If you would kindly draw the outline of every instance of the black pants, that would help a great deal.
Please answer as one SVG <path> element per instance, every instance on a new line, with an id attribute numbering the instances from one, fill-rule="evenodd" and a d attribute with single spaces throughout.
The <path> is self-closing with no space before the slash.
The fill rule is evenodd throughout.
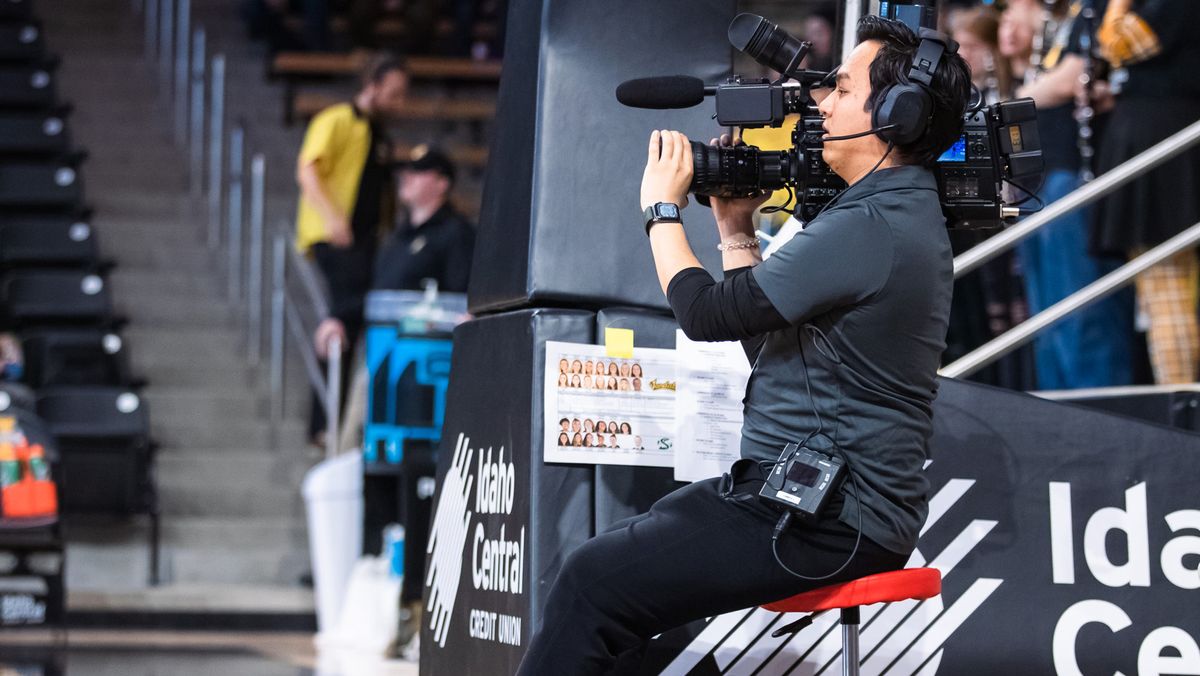
<path id="1" fill-rule="evenodd" d="M 574 676 L 612 673 L 622 654 L 621 665 L 632 664 L 629 655 L 640 651 L 652 636 L 695 620 L 775 601 L 809 589 L 905 566 L 908 556 L 886 550 L 864 537 L 853 560 L 838 577 L 818 582 L 803 581 L 782 570 L 771 553 L 771 534 L 780 514 L 756 497 L 762 483 L 760 468 L 746 459 L 734 464 L 732 483 L 717 479 L 698 482 L 669 494 L 654 504 L 650 511 L 615 525 L 611 530 L 590 540 L 569 556 L 548 596 L 544 616 L 517 673 L 523 676 L 570 674 Z M 838 569 L 854 546 L 857 531 L 831 517 L 811 526 L 792 525 L 779 541 L 779 554 L 792 570 L 815 577 Z M 837 515 L 842 503 L 837 497 L 827 513 Z"/>
<path id="2" fill-rule="evenodd" d="M 340 401 L 344 403 L 351 373 L 350 356 L 362 330 L 361 312 L 364 298 L 370 287 L 374 255 L 373 249 L 364 247 L 338 248 L 325 243 L 318 243 L 310 247 L 314 263 L 323 276 L 329 291 L 329 305 L 331 313 L 336 317 L 343 317 L 346 334 L 345 355 L 342 360 Z M 310 410 L 308 434 L 310 441 L 326 428 L 325 411 L 318 394 L 314 390 Z M 319 361 L 324 374 L 327 369 L 325 361 Z M 347 313 L 345 308 L 354 308 L 355 312 Z M 331 434 L 337 435 L 340 430 L 329 430 Z"/>

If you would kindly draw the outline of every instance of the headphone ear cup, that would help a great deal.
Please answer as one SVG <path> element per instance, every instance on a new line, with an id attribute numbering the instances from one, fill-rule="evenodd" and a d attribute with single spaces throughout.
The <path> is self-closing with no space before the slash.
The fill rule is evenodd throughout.
<path id="1" fill-rule="evenodd" d="M 917 84 L 900 84 L 891 86 L 872 112 L 873 127 L 894 126 L 876 133 L 883 140 L 900 145 L 911 143 L 917 140 L 925 133 L 932 107 L 932 103 L 928 94 Z"/>

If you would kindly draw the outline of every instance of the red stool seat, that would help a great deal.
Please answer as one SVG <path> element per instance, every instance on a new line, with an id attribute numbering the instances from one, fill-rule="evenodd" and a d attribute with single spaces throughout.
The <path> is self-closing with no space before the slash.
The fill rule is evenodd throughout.
<path id="1" fill-rule="evenodd" d="M 762 606 L 766 610 L 777 612 L 805 612 L 812 613 L 832 609 L 847 608 L 883 602 L 893 602 L 911 599 L 925 599 L 938 595 L 941 591 L 941 580 L 940 571 L 934 568 L 913 568 L 871 575 L 847 582 L 829 585 Z"/>

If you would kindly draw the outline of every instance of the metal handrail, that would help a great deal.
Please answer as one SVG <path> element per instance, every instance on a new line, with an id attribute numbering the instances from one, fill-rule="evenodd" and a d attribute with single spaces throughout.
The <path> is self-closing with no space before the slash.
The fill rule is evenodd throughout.
<path id="1" fill-rule="evenodd" d="M 306 292 L 307 298 L 317 315 L 321 317 L 326 317 L 330 315 L 330 309 L 320 282 L 315 273 L 311 262 L 300 254 L 294 247 L 288 247 L 288 253 L 291 267 L 295 269 Z"/>
<path id="2" fill-rule="evenodd" d="M 1075 311 L 1098 300 L 1129 283 L 1140 273 L 1183 250 L 1200 244 L 1200 223 L 1196 223 L 1185 230 L 1053 305 L 1010 330 L 941 369 L 940 374 L 947 377 L 963 377 L 975 372 L 1032 339 L 1038 333 Z"/>
<path id="3" fill-rule="evenodd" d="M 1143 395 L 1177 393 L 1181 392 L 1200 393 L 1200 383 L 1183 383 L 1179 384 L 1155 385 L 1131 385 L 1059 390 L 1030 391 L 1030 394 L 1046 399 L 1055 400 L 1079 400 L 1108 397 L 1145 396 Z"/>
<path id="4" fill-rule="evenodd" d="M 320 317 L 328 316 L 329 308 L 322 286 L 310 263 L 288 245 L 287 222 L 281 224 L 279 234 L 266 233 L 266 159 L 247 145 L 249 128 L 243 120 L 227 125 L 227 60 L 223 53 L 208 54 L 205 26 L 192 24 L 192 0 L 144 0 L 144 59 L 155 69 L 164 108 L 171 116 L 174 142 L 187 150 L 190 196 L 206 205 L 204 240 L 227 270 L 226 295 L 232 305 L 244 305 L 248 363 L 256 366 L 262 359 L 263 338 L 269 340 L 268 380 L 272 445 L 277 445 L 284 409 L 285 361 L 288 332 L 296 339 L 307 376 L 327 414 L 330 429 L 326 450 L 329 455 L 337 453 L 342 359 L 340 340 L 331 340 L 331 352 L 324 375 L 304 317 L 309 306 Z M 300 280 L 299 291 L 288 290 L 289 267 Z M 264 291 L 269 291 L 269 310 L 264 307 Z M 269 324 L 264 327 L 264 313 L 270 312 Z"/>
<path id="5" fill-rule="evenodd" d="M 956 279 L 972 271 L 1016 244 L 1053 220 L 1100 198 L 1153 168 L 1167 161 L 1200 141 L 1200 121 L 1197 121 L 1058 200 L 1048 205 L 1036 214 L 999 233 L 965 252 L 954 259 L 954 275 Z"/>
<path id="6" fill-rule="evenodd" d="M 305 326 L 299 308 L 302 304 L 313 308 L 319 318 L 328 317 L 328 305 L 310 262 L 289 245 L 285 222 L 272 237 L 273 267 L 271 296 L 270 377 L 271 418 L 272 440 L 278 440 L 278 425 L 282 418 L 284 385 L 283 360 L 287 345 L 286 334 L 290 333 L 298 347 L 308 379 L 326 413 L 326 456 L 331 457 L 337 455 L 340 423 L 342 348 L 341 341 L 335 337 L 331 342 L 323 376 L 312 340 L 313 331 Z M 302 298 L 297 299 L 287 284 L 289 267 L 301 281 Z"/>

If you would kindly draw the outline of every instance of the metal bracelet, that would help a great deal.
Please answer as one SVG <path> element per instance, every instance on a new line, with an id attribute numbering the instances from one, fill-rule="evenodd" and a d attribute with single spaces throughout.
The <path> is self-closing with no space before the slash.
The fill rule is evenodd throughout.
<path id="1" fill-rule="evenodd" d="M 734 241 L 728 243 L 722 242 L 717 245 L 718 251 L 724 252 L 736 250 L 759 248 L 761 245 L 761 239 L 755 236 L 754 238 Z"/>

